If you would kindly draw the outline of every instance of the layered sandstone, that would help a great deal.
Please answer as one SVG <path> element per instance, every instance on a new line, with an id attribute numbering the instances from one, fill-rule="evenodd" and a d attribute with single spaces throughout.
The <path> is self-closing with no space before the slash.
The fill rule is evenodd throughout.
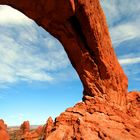
<path id="1" fill-rule="evenodd" d="M 102 139 L 107 140 L 140 140 L 140 120 L 139 116 L 140 106 L 139 92 L 135 92 L 127 93 L 127 89 L 128 83 L 127 78 L 117 59 L 111 42 L 105 17 L 99 2 L 99 0 L 58 0 L 60 1 L 52 0 L 42 0 L 38 1 L 30 0 L 0 0 L 0 4 L 7 4 L 19 10 L 37 22 L 37 24 L 41 26 L 59 40 L 62 44 L 73 66 L 77 72 L 83 84 L 84 91 L 83 92 L 83 102 L 77 104 L 73 107 L 68 109 L 64 112 L 53 122 L 50 117 L 45 126 L 45 130 L 41 130 L 44 134 L 44 139 L 49 140 L 98 140 Z"/>

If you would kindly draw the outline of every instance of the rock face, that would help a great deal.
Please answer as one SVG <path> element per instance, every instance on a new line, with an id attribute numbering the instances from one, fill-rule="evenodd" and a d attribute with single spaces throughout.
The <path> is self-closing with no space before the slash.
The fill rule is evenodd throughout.
<path id="1" fill-rule="evenodd" d="M 46 140 L 51 140 L 55 139 L 60 140 L 109 140 L 139 140 L 140 138 L 140 121 L 135 116 L 135 114 L 131 115 L 129 115 L 128 111 L 127 113 L 118 109 L 118 108 L 113 105 L 111 105 L 106 102 L 101 98 L 96 98 L 88 96 L 85 96 L 84 102 L 77 103 L 73 108 L 69 108 L 58 117 L 57 117 L 51 130 L 51 133 L 47 135 L 47 136 Z"/>
<path id="2" fill-rule="evenodd" d="M 2 119 L 1 121 L 0 119 L 0 140 L 10 140 L 9 137 L 7 130 L 7 126 Z"/>
<path id="3" fill-rule="evenodd" d="M 127 107 L 129 114 L 130 115 L 136 117 L 139 121 L 140 119 L 140 92 L 135 92 L 137 91 L 133 92 L 129 92 L 127 95 L 128 102 Z"/>
<path id="4" fill-rule="evenodd" d="M 72 108 L 68 109 L 53 121 L 49 119 L 46 125 L 45 135 L 44 139 L 49 140 L 97 140 L 101 139 L 108 140 L 140 140 L 140 125 L 139 110 L 140 106 L 139 93 L 137 92 L 127 93 L 127 89 L 128 83 L 127 78 L 117 59 L 111 42 L 105 17 L 100 5 L 99 0 L 58 0 L 60 1 L 52 0 L 42 0 L 38 1 L 30 0 L 0 0 L 0 4 L 7 4 L 19 10 L 37 22 L 37 24 L 41 26 L 49 32 L 61 42 L 73 66 L 77 72 L 83 84 L 84 91 L 83 92 L 83 102 L 77 104 Z"/>
<path id="5" fill-rule="evenodd" d="M 68 1 L 62 0 L 57 1 L 55 0 L 42 0 L 38 1 L 30 0 L 0 0 L 0 4 L 1 3 L 10 5 L 19 10 L 28 16 L 33 19 L 40 25 L 58 39 L 62 43 L 71 62 L 73 66 L 76 70 L 83 84 L 84 90 L 83 95 L 102 97 L 109 102 L 119 105 L 123 107 L 126 106 L 126 96 L 128 83 L 127 82 L 127 78 L 124 73 L 120 65 L 119 64 L 113 49 L 108 30 L 105 17 L 102 10 L 100 5 L 99 0 L 66 0 Z"/>

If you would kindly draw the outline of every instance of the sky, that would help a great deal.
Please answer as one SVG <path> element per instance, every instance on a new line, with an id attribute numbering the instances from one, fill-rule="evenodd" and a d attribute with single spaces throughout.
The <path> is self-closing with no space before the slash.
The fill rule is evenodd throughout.
<path id="1" fill-rule="evenodd" d="M 44 124 L 49 116 L 56 117 L 67 108 L 73 106 L 77 102 L 81 101 L 83 88 L 78 76 L 71 65 L 63 48 L 60 42 L 58 41 L 42 28 L 38 26 L 35 22 L 16 10 L 8 6 L 0 6 L 0 77 L 0 118 L 4 119 L 9 126 L 20 125 L 25 120 L 29 120 L 31 124 Z M 129 79 L 129 91 L 134 90 L 140 90 L 140 53 L 140 29 L 139 25 L 140 21 L 140 4 L 139 0 L 125 0 L 125 3 L 121 0 L 105 0 L 101 2 L 102 6 L 106 15 L 113 46 L 116 52 L 118 59 Z"/>

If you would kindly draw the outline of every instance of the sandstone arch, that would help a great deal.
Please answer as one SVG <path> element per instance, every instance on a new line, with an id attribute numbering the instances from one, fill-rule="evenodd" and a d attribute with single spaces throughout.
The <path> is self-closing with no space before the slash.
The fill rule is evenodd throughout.
<path id="1" fill-rule="evenodd" d="M 57 117 L 54 123 L 50 117 L 45 125 L 45 133 L 44 140 L 82 140 L 109 139 L 109 140 L 116 139 L 140 140 L 140 120 L 140 106 L 139 102 L 140 94 L 139 92 L 130 92 L 126 98 L 128 81 L 119 63 L 112 47 L 107 25 L 106 20 L 100 5 L 99 0 L 42 0 L 38 1 L 32 0 L 0 0 L 0 4 L 6 4 L 11 6 L 22 12 L 29 17 L 33 19 L 41 26 L 49 32 L 61 42 L 73 66 L 76 70 L 84 86 L 84 95 L 83 100 L 85 101 L 77 104 L 73 107 L 68 109 Z M 128 103 L 126 103 L 126 99 L 128 99 Z"/>
<path id="2" fill-rule="evenodd" d="M 100 97 L 110 102 L 123 106 L 126 104 L 127 82 L 127 78 L 118 62 L 112 46 L 105 17 L 102 10 L 100 5 L 99 0 L 61 0 L 57 1 L 53 0 L 42 0 L 38 1 L 30 0 L 0 0 L 0 4 L 6 4 L 11 6 L 22 12 L 29 17 L 37 22 L 37 24 L 41 26 L 45 29 L 55 37 L 61 42 L 73 66 L 76 70 L 83 84 L 84 88 L 84 95 Z"/>

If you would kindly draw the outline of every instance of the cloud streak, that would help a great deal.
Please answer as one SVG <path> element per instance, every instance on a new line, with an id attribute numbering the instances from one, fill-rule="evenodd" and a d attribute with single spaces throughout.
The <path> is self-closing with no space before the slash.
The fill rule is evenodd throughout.
<path id="1" fill-rule="evenodd" d="M 136 57 L 138 58 L 129 58 L 123 59 L 119 59 L 120 64 L 122 65 L 126 65 L 131 64 L 132 65 L 133 64 L 140 63 L 140 57 Z"/>
<path id="2" fill-rule="evenodd" d="M 136 21 L 130 22 L 119 24 L 110 28 L 110 31 L 112 39 L 114 46 L 115 47 L 116 47 L 121 43 L 125 41 L 131 40 L 136 38 L 139 37 L 140 37 L 140 31 L 138 23 L 140 22 L 140 20 L 138 20 Z"/>
<path id="3" fill-rule="evenodd" d="M 133 39 L 137 37 L 139 37 L 140 39 L 140 30 L 139 26 L 140 20 L 140 14 L 139 16 L 140 11 L 140 7 L 139 0 L 132 0 L 134 1 L 129 0 L 125 0 L 125 2 L 120 1 L 122 0 L 111 1 L 113 0 L 110 0 L 106 1 L 102 1 L 102 5 L 106 14 L 112 39 L 114 47 L 116 47 L 121 43 L 125 41 Z"/>
<path id="4" fill-rule="evenodd" d="M 43 81 L 48 82 L 54 82 L 59 79 L 57 77 L 61 78 L 58 76 L 62 75 L 63 76 L 67 74 L 63 74 L 63 69 L 66 73 L 69 71 L 69 67 L 70 63 L 68 59 L 64 50 L 59 42 L 51 36 L 44 30 L 36 25 L 33 21 L 29 19 L 19 12 L 13 9 L 6 6 L 0 6 L 0 32 L 1 30 L 0 39 L 0 58 L 1 56 L 0 63 L 0 85 L 5 84 L 11 84 L 22 81 L 30 82 L 34 81 L 43 82 Z M 72 76 L 73 78 L 75 77 L 73 74 L 69 76 Z"/>
<path id="5" fill-rule="evenodd" d="M 16 9 L 10 8 L 10 6 L 0 5 L 0 24 L 14 24 L 18 25 L 21 24 L 19 25 L 25 24 L 23 25 L 27 24 L 30 25 L 28 24 L 32 24 L 32 20 L 31 20 L 23 14 L 22 13 L 17 11 Z"/>

